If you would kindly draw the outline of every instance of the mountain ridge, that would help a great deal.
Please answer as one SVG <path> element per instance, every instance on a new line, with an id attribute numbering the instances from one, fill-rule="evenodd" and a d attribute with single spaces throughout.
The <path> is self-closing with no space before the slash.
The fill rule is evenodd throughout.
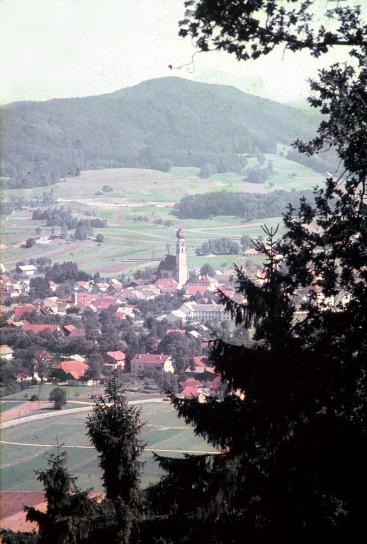
<path id="1" fill-rule="evenodd" d="M 3 175 L 8 177 L 8 186 L 21 187 L 36 185 L 45 185 L 83 169 L 118 167 L 150 167 L 166 170 L 172 164 L 183 166 L 200 166 L 218 160 L 221 156 L 263 152 L 274 152 L 278 143 L 289 145 L 296 137 L 311 138 L 315 131 L 316 121 L 311 115 L 286 105 L 243 92 L 233 86 L 196 82 L 177 77 L 167 77 L 148 80 L 127 88 L 100 95 L 76 98 L 58 98 L 40 102 L 28 101 L 15 102 L 1 109 L 2 113 L 3 147 Z"/>

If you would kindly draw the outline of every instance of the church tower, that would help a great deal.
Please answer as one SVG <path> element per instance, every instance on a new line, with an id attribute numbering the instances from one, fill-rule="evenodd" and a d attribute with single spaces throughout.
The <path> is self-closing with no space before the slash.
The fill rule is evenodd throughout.
<path id="1" fill-rule="evenodd" d="M 187 248 L 183 230 L 181 226 L 176 234 L 177 238 L 176 247 L 176 279 L 180 287 L 187 283 L 188 278 L 187 257 Z"/>

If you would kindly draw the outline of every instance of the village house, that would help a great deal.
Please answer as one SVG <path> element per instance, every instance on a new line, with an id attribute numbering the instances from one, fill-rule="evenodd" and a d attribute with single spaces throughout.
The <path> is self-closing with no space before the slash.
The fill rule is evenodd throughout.
<path id="1" fill-rule="evenodd" d="M 208 293 L 208 289 L 206 286 L 195 283 L 187 283 L 185 287 L 185 295 L 188 297 L 198 296 L 202 298 L 204 298 Z"/>
<path id="2" fill-rule="evenodd" d="M 66 336 L 75 337 L 84 337 L 85 335 L 85 331 L 82 329 L 78 328 L 74 325 L 72 324 L 68 324 L 70 325 L 64 325 L 62 328 Z"/>
<path id="3" fill-rule="evenodd" d="M 4 345 L 0 345 L 0 358 L 9 361 L 13 359 L 13 349 L 7 345 L 5 343 Z"/>
<path id="4" fill-rule="evenodd" d="M 84 309 L 88 307 L 95 300 L 96 296 L 96 295 L 90 293 L 86 293 L 74 292 L 73 297 L 73 305 L 76 306 L 81 307 L 79 308 Z"/>
<path id="5" fill-rule="evenodd" d="M 93 281 L 88 281 L 80 280 L 82 281 L 77 281 L 74 285 L 74 291 L 89 292 L 91 292 L 93 288 Z"/>
<path id="6" fill-rule="evenodd" d="M 16 272 L 20 274 L 25 277 L 32 277 L 37 271 L 37 267 L 33 265 L 17 265 L 16 270 Z"/>
<path id="7" fill-rule="evenodd" d="M 194 356 L 193 359 L 193 367 L 189 367 L 185 369 L 185 374 L 193 376 L 200 375 L 201 379 L 209 379 L 215 372 L 214 368 L 209 364 L 207 357 L 201 356 Z"/>
<path id="8" fill-rule="evenodd" d="M 201 335 L 198 331 L 194 330 L 192 330 L 188 332 L 188 335 L 195 339 L 200 340 L 202 337 L 202 333 Z"/>
<path id="9" fill-rule="evenodd" d="M 191 378 L 187 378 L 184 382 L 180 382 L 181 388 L 182 386 L 182 391 L 178 395 L 179 398 L 196 398 L 199 403 L 203 403 L 207 402 L 207 398 L 211 395 L 211 390 L 198 380 Z"/>
<path id="10" fill-rule="evenodd" d="M 55 315 L 59 313 L 58 298 L 56 296 L 52 297 L 44 298 L 41 304 L 41 309 L 44 314 L 55 314 Z"/>
<path id="11" fill-rule="evenodd" d="M 254 248 L 251 248 L 247 249 L 244 253 L 245 256 L 255 256 L 259 254 L 259 252 Z"/>
<path id="12" fill-rule="evenodd" d="M 173 328 L 171 329 L 167 329 L 166 332 L 166 336 L 173 333 L 181 336 L 185 336 L 186 334 L 186 329 Z"/>
<path id="13" fill-rule="evenodd" d="M 136 354 L 131 361 L 131 374 L 136 375 L 140 375 L 148 372 L 154 371 L 167 372 L 174 373 L 173 361 L 170 355 L 162 354 L 156 354 L 145 353 L 141 354 Z"/>
<path id="14" fill-rule="evenodd" d="M 24 315 L 35 312 L 36 310 L 36 306 L 30 303 L 25 303 L 27 304 L 20 305 L 15 307 L 14 309 L 13 320 L 16 321 L 20 321 L 23 317 Z"/>
<path id="15" fill-rule="evenodd" d="M 169 314 L 162 316 L 162 320 L 166 320 L 169 324 L 178 327 L 184 325 L 188 320 L 187 316 L 187 312 L 180 309 L 176 310 L 172 310 Z"/>
<path id="16" fill-rule="evenodd" d="M 13 285 L 13 283 L 11 279 L 7 274 L 4 273 L 0 275 L 0 283 L 1 287 L 5 290 Z"/>
<path id="17" fill-rule="evenodd" d="M 95 284 L 96 286 L 96 287 L 100 293 L 106 293 L 108 290 L 110 286 L 107 282 L 100 282 Z"/>
<path id="18" fill-rule="evenodd" d="M 134 306 L 129 305 L 125 306 L 117 308 L 115 316 L 121 319 L 126 319 L 127 317 L 132 318 L 134 317 Z"/>
<path id="19" fill-rule="evenodd" d="M 13 299 L 17 298 L 23 294 L 26 294 L 28 289 L 26 285 L 25 284 L 20 282 L 15 282 L 17 283 L 13 283 L 8 289 L 8 292 L 9 296 Z"/>
<path id="20" fill-rule="evenodd" d="M 84 376 L 89 367 L 86 363 L 78 360 L 63 360 L 56 364 L 55 367 L 63 370 L 66 374 L 70 374 L 76 380 L 81 380 Z"/>
<path id="21" fill-rule="evenodd" d="M 153 300 L 160 294 L 160 290 L 154 285 L 150 284 L 149 285 L 143 286 L 140 290 L 141 295 L 144 297 L 144 300 Z"/>
<path id="22" fill-rule="evenodd" d="M 58 286 L 58 284 L 51 280 L 47 283 L 49 283 L 49 287 L 52 292 L 55 292 L 57 290 Z"/>
<path id="23" fill-rule="evenodd" d="M 169 313 L 166 318 L 167 322 L 171 325 L 181 325 L 190 321 L 202 323 L 209 322 L 214 322 L 231 321 L 231 316 L 228 312 L 227 313 L 222 305 L 216 303 L 206 304 L 200 304 L 194 301 L 186 302 L 178 309 Z"/>
<path id="24" fill-rule="evenodd" d="M 28 323 L 30 322 L 24 320 L 21 325 L 23 330 L 27 332 L 31 332 L 35 334 L 38 334 L 44 332 L 56 333 L 60 333 L 61 329 L 59 325 L 55 324 Z"/>
<path id="25" fill-rule="evenodd" d="M 17 383 L 27 382 L 31 382 L 31 381 L 36 378 L 34 376 L 30 376 L 26 374 L 22 373 L 20 373 L 16 375 L 16 379 Z"/>
<path id="26" fill-rule="evenodd" d="M 122 290 L 123 289 L 123 285 L 120 281 L 115 278 L 114 278 L 110 280 L 110 285 L 108 286 L 114 290 L 114 291 L 118 292 Z"/>
<path id="27" fill-rule="evenodd" d="M 120 351 L 111 351 L 106 353 L 106 366 L 113 367 L 113 369 L 124 369 L 125 365 L 126 355 L 124 352 Z"/>
<path id="28" fill-rule="evenodd" d="M 200 381 L 194 378 L 191 377 L 184 380 L 185 381 L 180 381 L 179 384 L 183 390 L 188 387 L 196 387 L 196 388 L 204 386 L 202 385 L 204 384 Z"/>
<path id="29" fill-rule="evenodd" d="M 215 291 L 215 289 L 217 289 L 219 284 L 217 279 L 211 277 L 207 275 L 200 275 L 198 279 L 197 279 L 195 283 L 202 286 L 206 287 L 210 291 Z"/>
<path id="30" fill-rule="evenodd" d="M 178 287 L 178 283 L 175 279 L 171 278 L 158 278 L 154 284 L 162 293 L 172 293 L 176 291 Z"/>

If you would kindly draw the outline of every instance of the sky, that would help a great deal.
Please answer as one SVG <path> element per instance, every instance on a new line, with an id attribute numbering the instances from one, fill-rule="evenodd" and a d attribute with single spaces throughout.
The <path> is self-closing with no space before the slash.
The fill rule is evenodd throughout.
<path id="1" fill-rule="evenodd" d="M 190 39 L 183 39 L 178 36 L 178 22 L 184 15 L 184 0 L 0 0 L 0 104 L 23 100 L 46 100 L 51 98 L 85 96 L 107 93 L 153 78 L 168 76 L 177 76 L 203 82 L 233 85 L 244 91 L 275 100 L 290 103 L 302 103 L 308 93 L 307 79 L 316 75 L 320 62 L 303 53 L 294 54 L 280 50 L 256 61 L 239 62 L 229 54 L 216 52 L 196 54 Z M 327 64 L 336 59 L 337 52 L 321 60 Z"/>

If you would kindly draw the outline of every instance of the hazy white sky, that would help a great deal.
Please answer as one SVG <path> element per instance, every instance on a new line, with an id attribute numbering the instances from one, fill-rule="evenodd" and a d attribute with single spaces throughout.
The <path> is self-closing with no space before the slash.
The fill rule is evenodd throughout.
<path id="1" fill-rule="evenodd" d="M 298 101 L 306 96 L 308 87 L 306 79 L 316 73 L 318 62 L 305 54 L 297 54 L 277 52 L 255 62 L 251 61 L 239 63 L 230 55 L 223 53 L 201 53 L 195 56 L 194 63 L 179 69 L 174 68 L 190 62 L 194 49 L 190 40 L 178 37 L 178 21 L 184 16 L 183 0 L 0 0 L 0 65 L 1 71 L 0 104 L 20 100 L 44 100 L 56 97 L 85 96 L 111 92 L 147 79 L 171 75 L 180 76 L 198 81 L 230 84 L 251 93 L 281 101 Z"/>

